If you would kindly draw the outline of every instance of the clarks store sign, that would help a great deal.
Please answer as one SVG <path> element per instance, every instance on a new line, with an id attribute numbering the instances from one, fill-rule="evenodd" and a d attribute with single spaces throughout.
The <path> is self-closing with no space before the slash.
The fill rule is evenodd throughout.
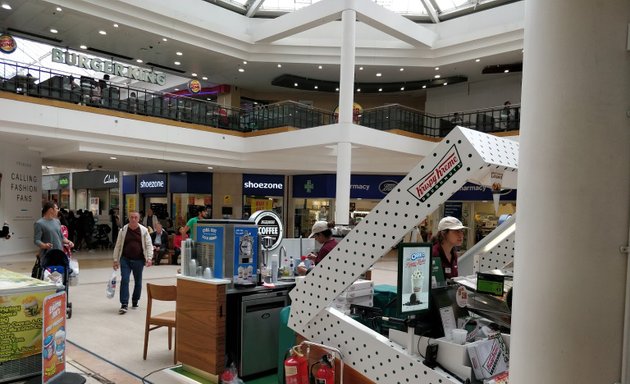
<path id="1" fill-rule="evenodd" d="M 57 48 L 52 48 L 52 61 L 55 62 L 108 74 L 160 85 L 165 85 L 166 79 L 166 74 L 151 71 L 136 67 L 127 66 L 111 61 L 107 61 L 96 58 L 88 57 L 77 53 L 65 52 Z"/>

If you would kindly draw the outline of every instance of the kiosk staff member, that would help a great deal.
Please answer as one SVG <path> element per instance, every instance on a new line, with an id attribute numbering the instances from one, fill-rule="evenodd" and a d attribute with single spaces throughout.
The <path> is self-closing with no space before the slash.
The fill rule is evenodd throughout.
<path id="1" fill-rule="evenodd" d="M 438 234 L 433 246 L 432 253 L 433 257 L 440 257 L 445 278 L 452 278 L 458 276 L 457 252 L 457 248 L 463 244 L 464 236 L 464 229 L 468 228 L 463 225 L 461 221 L 455 217 L 447 216 L 440 220 L 438 227 Z"/>

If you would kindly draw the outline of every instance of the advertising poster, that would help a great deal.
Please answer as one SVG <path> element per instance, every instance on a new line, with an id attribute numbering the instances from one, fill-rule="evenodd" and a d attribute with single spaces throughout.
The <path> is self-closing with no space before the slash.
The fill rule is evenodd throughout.
<path id="1" fill-rule="evenodd" d="M 99 205 L 99 201 L 100 201 L 99 197 L 90 197 L 89 202 L 89 210 L 94 214 L 92 215 L 96 216 L 100 215 Z"/>
<path id="2" fill-rule="evenodd" d="M 66 367 L 65 363 L 66 327 L 66 293 L 63 291 L 56 294 L 45 297 L 43 305 L 42 362 L 42 384 L 48 383 L 64 373 Z"/>
<path id="3" fill-rule="evenodd" d="M 202 243 L 211 245 L 210 249 L 214 249 L 213 274 L 214 278 L 223 278 L 223 267 L 224 263 L 223 260 L 225 235 L 224 237 L 225 227 L 218 225 L 196 224 L 196 241 Z"/>
<path id="4" fill-rule="evenodd" d="M 13 254 L 21 252 L 30 252 L 33 248 L 33 223 L 41 217 L 42 191 L 42 180 L 41 159 L 38 153 L 13 145 L 0 144 L 0 225 L 6 224 L 8 234 L 0 238 L 0 255 Z"/>
<path id="5" fill-rule="evenodd" d="M 431 281 L 431 264 L 430 260 L 431 250 L 431 245 L 422 243 L 404 243 L 399 246 L 400 257 L 399 258 L 398 288 L 400 299 L 402 304 L 401 309 L 402 314 L 413 313 L 424 310 L 429 309 L 429 285 Z"/>
<path id="6" fill-rule="evenodd" d="M 257 279 L 258 239 L 258 231 L 256 226 L 234 226 L 234 271 L 233 282 L 237 284 L 249 284 L 256 283 Z"/>
<path id="7" fill-rule="evenodd" d="M 261 210 L 272 210 L 273 206 L 273 201 L 269 199 L 251 199 L 251 208 L 253 212 Z"/>
<path id="8" fill-rule="evenodd" d="M 125 211 L 126 209 L 125 217 L 129 217 L 129 212 L 137 210 L 136 201 L 137 201 L 136 196 L 137 195 L 126 195 L 125 198 Z"/>
<path id="9" fill-rule="evenodd" d="M 56 290 L 52 284 L 0 268 L 0 366 L 4 362 L 15 360 L 40 353 L 42 344 L 42 311 L 44 299 Z"/>

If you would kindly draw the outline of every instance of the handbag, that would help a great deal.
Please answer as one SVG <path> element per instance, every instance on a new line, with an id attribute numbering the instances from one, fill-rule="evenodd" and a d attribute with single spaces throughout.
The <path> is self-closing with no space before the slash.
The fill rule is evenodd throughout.
<path id="1" fill-rule="evenodd" d="M 40 258 L 39 253 L 36 257 L 36 260 L 31 273 L 31 277 L 34 278 L 42 280 L 44 272 L 40 262 Z"/>

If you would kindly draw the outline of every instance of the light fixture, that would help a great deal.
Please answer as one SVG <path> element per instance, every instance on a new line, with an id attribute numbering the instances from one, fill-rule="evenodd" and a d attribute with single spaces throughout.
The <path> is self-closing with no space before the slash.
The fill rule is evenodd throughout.
<path id="1" fill-rule="evenodd" d="M 435 67 L 435 69 L 436 71 L 440 69 L 439 67 Z"/>
<path id="2" fill-rule="evenodd" d="M 3 3 L 1 7 L 4 9 L 9 10 L 13 9 L 12 8 L 9 4 L 5 3 Z"/>
<path id="3" fill-rule="evenodd" d="M 159 173 L 163 173 L 165 171 L 160 169 L 158 171 Z"/>
<path id="4" fill-rule="evenodd" d="M 401 87 L 400 90 L 403 91 L 405 90 L 405 87 Z"/>
<path id="5" fill-rule="evenodd" d="M 376 73 L 376 77 L 381 77 L 382 75 L 382 73 Z"/>
<path id="6" fill-rule="evenodd" d="M 341 90 L 337 87 L 336 90 L 337 91 Z"/>
<path id="7" fill-rule="evenodd" d="M 319 64 L 318 69 L 322 69 L 323 67 L 324 66 L 320 65 Z"/>
<path id="8" fill-rule="evenodd" d="M 178 56 L 182 56 L 183 54 L 183 53 L 178 51 L 177 53 L 176 51 L 176 55 Z"/>
<path id="9" fill-rule="evenodd" d="M 505 69 L 504 72 L 505 73 L 509 73 L 509 69 Z"/>
<path id="10" fill-rule="evenodd" d="M 282 64 L 277 64 L 277 67 L 280 68 L 282 67 Z"/>
<path id="11" fill-rule="evenodd" d="M 445 86 L 449 84 L 446 82 L 442 85 Z"/>
<path id="12" fill-rule="evenodd" d="M 141 63 L 144 61 L 141 59 L 137 59 L 136 61 L 137 63 Z"/>
<path id="13" fill-rule="evenodd" d="M 50 31 L 51 33 L 56 34 L 58 33 L 58 30 L 53 28 L 51 28 Z"/>
<path id="14" fill-rule="evenodd" d="M 174 88 L 174 91 L 179 91 L 179 88 Z"/>
<path id="15" fill-rule="evenodd" d="M 296 83 L 298 82 L 294 83 L 294 87 L 298 87 L 298 83 Z"/>
<path id="16" fill-rule="evenodd" d="M 378 90 L 379 92 L 383 92 L 381 91 L 384 89 L 380 88 Z"/>
<path id="17" fill-rule="evenodd" d="M 110 156 L 111 161 L 112 160 L 116 160 L 118 158 L 114 156 Z"/>
<path id="18" fill-rule="evenodd" d="M 106 35 L 108 33 L 104 30 L 99 30 L 99 31 L 98 33 L 102 35 Z"/>
<path id="19" fill-rule="evenodd" d="M 208 79 L 205 75 L 204 77 L 203 75 L 202 80 L 208 80 Z"/>
<path id="20" fill-rule="evenodd" d="M 438 73 L 437 75 L 434 75 L 434 78 L 439 79 L 441 77 Z"/>
<path id="21" fill-rule="evenodd" d="M 358 87 L 357 92 L 361 92 L 361 89 L 359 88 Z"/>
<path id="22" fill-rule="evenodd" d="M 478 57 L 476 60 L 475 58 L 475 62 L 480 62 L 480 60 Z"/>
<path id="23" fill-rule="evenodd" d="M 403 68 L 398 69 L 402 72 L 403 70 L 404 72 L 404 68 Z"/>
<path id="24" fill-rule="evenodd" d="M 174 64 L 175 65 L 179 66 L 180 64 L 181 66 L 181 62 L 177 61 L 175 61 Z"/>
<path id="25" fill-rule="evenodd" d="M 166 42 L 169 40 L 166 38 L 162 38 L 162 41 Z"/>
<path id="26" fill-rule="evenodd" d="M 85 50 L 86 48 L 87 50 L 87 46 L 85 45 L 80 45 L 80 48 Z"/>
<path id="27" fill-rule="evenodd" d="M 316 85 L 315 84 L 314 89 L 318 89 L 318 86 Z"/>
<path id="28" fill-rule="evenodd" d="M 191 76 L 196 77 L 197 77 L 197 73 L 191 73 Z"/>
<path id="29" fill-rule="evenodd" d="M 61 12 L 62 12 L 62 8 L 60 7 L 56 7 L 56 11 Z"/>
<path id="30" fill-rule="evenodd" d="M 248 62 L 244 60 L 243 63 L 245 65 L 249 64 L 248 63 Z"/>
<path id="31" fill-rule="evenodd" d="M 118 28 L 120 26 L 116 23 L 114 23 L 113 26 L 114 28 Z"/>
<path id="32" fill-rule="evenodd" d="M 423 84 L 422 89 L 426 89 L 426 85 L 424 85 Z"/>
<path id="33" fill-rule="evenodd" d="M 365 69 L 361 66 L 360 68 L 359 66 L 359 70 L 363 71 L 361 70 Z"/>
<path id="34" fill-rule="evenodd" d="M 238 71 L 242 73 L 243 72 L 245 72 L 245 69 L 243 68 L 238 68 Z"/>
<path id="35" fill-rule="evenodd" d="M 211 170 L 214 168 L 211 166 L 209 166 L 206 168 Z"/>

